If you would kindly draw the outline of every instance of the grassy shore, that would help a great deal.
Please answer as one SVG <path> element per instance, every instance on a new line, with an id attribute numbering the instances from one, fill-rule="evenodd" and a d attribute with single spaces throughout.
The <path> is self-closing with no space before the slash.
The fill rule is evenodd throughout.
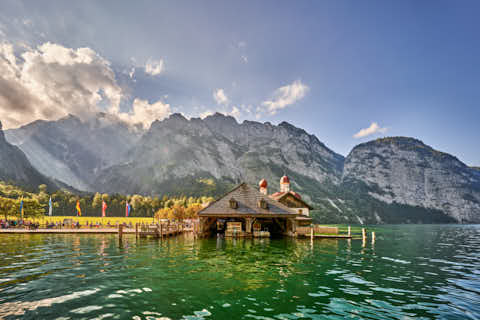
<path id="1" fill-rule="evenodd" d="M 37 222 L 41 224 L 41 225 L 53 223 L 62 223 L 66 219 L 70 219 L 74 222 L 78 222 L 82 225 L 91 224 L 91 223 L 96 224 L 98 223 L 106 226 L 109 222 L 112 225 L 124 223 L 135 225 L 137 223 L 143 223 L 145 224 L 152 223 L 154 220 L 150 217 L 90 217 L 61 216 L 43 216 L 36 218 L 32 219 L 30 218 L 25 220 Z M 11 217 L 12 221 L 18 219 L 18 217 Z"/>

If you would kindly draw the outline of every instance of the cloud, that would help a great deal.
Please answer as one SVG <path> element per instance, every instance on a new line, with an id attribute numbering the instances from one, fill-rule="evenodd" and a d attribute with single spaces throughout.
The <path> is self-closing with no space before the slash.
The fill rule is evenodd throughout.
<path id="1" fill-rule="evenodd" d="M 360 131 L 353 135 L 353 137 L 357 139 L 360 138 L 375 134 L 376 133 L 386 133 L 388 129 L 389 128 L 383 127 L 385 128 L 380 127 L 376 122 L 372 122 L 370 126 L 367 128 L 361 129 Z"/>
<path id="2" fill-rule="evenodd" d="M 198 116 L 203 119 L 209 116 L 214 115 L 215 112 L 211 110 L 207 110 L 203 112 Z"/>
<path id="3" fill-rule="evenodd" d="M 239 108 L 235 106 L 233 106 L 231 111 L 228 114 L 236 118 L 238 118 L 240 116 L 241 112 Z"/>
<path id="4" fill-rule="evenodd" d="M 151 104 L 146 100 L 136 98 L 133 102 L 132 111 L 128 113 L 119 113 L 117 114 L 119 118 L 127 122 L 135 124 L 141 124 L 144 129 L 148 129 L 153 121 L 157 120 L 161 120 L 169 116 L 172 112 L 169 104 L 159 101 Z"/>
<path id="5" fill-rule="evenodd" d="M 279 88 L 275 91 L 271 100 L 263 101 L 262 106 L 267 108 L 267 112 L 268 112 L 272 115 L 276 114 L 277 111 L 295 103 L 300 100 L 305 96 L 309 89 L 309 87 L 301 82 L 299 79 L 291 84 Z"/>
<path id="6" fill-rule="evenodd" d="M 117 82 L 114 71 L 110 68 L 110 62 L 99 55 L 93 50 L 89 48 L 70 49 L 60 45 L 47 42 L 35 48 L 21 47 L 21 52 L 15 52 L 14 46 L 7 42 L 0 42 L 0 117 L 6 129 L 21 126 L 38 119 L 55 120 L 70 114 L 85 118 L 90 117 L 101 111 L 106 112 L 132 124 L 140 124 L 147 129 L 155 119 L 162 119 L 171 113 L 170 105 L 160 101 L 151 104 L 145 100 L 134 98 L 130 112 L 120 112 L 120 105 L 127 95 Z M 132 68 L 130 76 L 134 76 Z"/>
<path id="7" fill-rule="evenodd" d="M 133 79 L 136 69 L 135 71 L 135 67 L 132 67 L 129 73 L 128 74 L 131 79 Z"/>
<path id="8" fill-rule="evenodd" d="M 99 111 L 99 106 L 113 113 L 118 112 L 123 93 L 115 79 L 115 75 L 110 67 L 110 63 L 89 48 L 70 49 L 57 44 L 47 42 L 35 48 L 24 48 L 22 54 L 16 55 L 12 44 L 4 42 L 0 44 L 0 118 L 5 119 L 4 123 L 6 128 L 22 125 L 37 119 L 57 119 L 70 113 L 80 116 Z"/>
<path id="9" fill-rule="evenodd" d="M 221 105 L 225 105 L 227 104 L 229 100 L 225 93 L 223 89 L 216 89 L 213 94 L 213 97 L 217 104 Z"/>
<path id="10" fill-rule="evenodd" d="M 213 115 L 217 112 L 222 113 L 222 114 L 232 116 L 238 119 L 242 113 L 243 106 L 240 107 L 234 106 L 230 109 L 232 110 L 227 110 L 229 109 L 225 108 L 218 110 L 214 110 L 208 109 L 200 113 L 198 116 L 203 119 L 209 116 Z"/>
<path id="11" fill-rule="evenodd" d="M 164 68 L 164 61 L 161 59 L 157 61 L 149 59 L 146 64 L 145 67 L 145 72 L 153 76 L 155 76 L 161 74 Z"/>
<path id="12" fill-rule="evenodd" d="M 245 55 L 241 55 L 241 59 L 245 64 L 248 63 L 248 57 Z"/>

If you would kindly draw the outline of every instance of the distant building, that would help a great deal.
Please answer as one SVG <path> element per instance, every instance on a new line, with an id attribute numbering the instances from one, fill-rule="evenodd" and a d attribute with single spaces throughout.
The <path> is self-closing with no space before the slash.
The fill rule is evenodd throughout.
<path id="1" fill-rule="evenodd" d="M 290 181 L 287 176 L 283 176 L 280 181 L 280 191 L 268 196 L 268 182 L 263 178 L 259 183 L 259 191 L 244 182 L 217 200 L 211 203 L 199 212 L 200 224 L 200 232 L 207 236 L 216 233 L 223 233 L 227 236 L 237 236 L 242 237 L 279 235 L 296 236 L 296 227 L 310 225 L 312 221 L 308 214 L 313 208 L 304 201 L 299 194 L 290 189 Z"/>

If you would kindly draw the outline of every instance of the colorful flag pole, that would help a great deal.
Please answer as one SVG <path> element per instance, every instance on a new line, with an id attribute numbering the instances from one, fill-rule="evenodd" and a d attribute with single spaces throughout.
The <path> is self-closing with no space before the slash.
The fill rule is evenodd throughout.
<path id="1" fill-rule="evenodd" d="M 25 219 L 24 218 L 24 203 L 22 198 L 20 205 L 21 220 Z"/>
<path id="2" fill-rule="evenodd" d="M 102 217 L 105 217 L 106 215 L 106 213 L 107 205 L 105 201 L 102 201 Z"/>
<path id="3" fill-rule="evenodd" d="M 77 216 L 81 216 L 81 209 L 79 200 L 77 200 L 76 208 L 77 212 Z"/>
<path id="4" fill-rule="evenodd" d="M 127 200 L 126 205 L 126 211 L 125 216 L 128 217 L 129 217 L 129 215 L 131 211 L 131 206 L 128 202 Z"/>
<path id="5" fill-rule="evenodd" d="M 50 195 L 49 204 L 49 216 L 52 216 L 53 210 L 52 199 Z"/>

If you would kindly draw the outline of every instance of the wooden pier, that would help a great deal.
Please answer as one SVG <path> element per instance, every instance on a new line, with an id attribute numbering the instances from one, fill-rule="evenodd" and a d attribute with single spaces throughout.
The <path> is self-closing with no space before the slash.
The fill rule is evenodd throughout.
<path id="1" fill-rule="evenodd" d="M 164 224 L 158 224 L 144 225 L 136 224 L 134 228 L 129 228 L 123 225 L 119 225 L 118 228 L 66 228 L 58 229 L 42 228 L 34 229 L 20 228 L 0 229 L 0 234 L 118 234 L 120 239 L 125 234 L 135 234 L 137 238 L 145 238 L 150 236 L 153 237 L 158 238 L 175 236 L 192 230 L 185 230 L 182 225 L 172 224 L 168 225 Z"/>
<path id="2" fill-rule="evenodd" d="M 135 231 L 136 237 L 145 238 L 150 236 L 156 238 L 160 238 L 174 236 L 181 234 L 185 231 L 182 225 L 172 224 L 174 225 L 160 224 L 142 225 L 136 224 Z"/>

